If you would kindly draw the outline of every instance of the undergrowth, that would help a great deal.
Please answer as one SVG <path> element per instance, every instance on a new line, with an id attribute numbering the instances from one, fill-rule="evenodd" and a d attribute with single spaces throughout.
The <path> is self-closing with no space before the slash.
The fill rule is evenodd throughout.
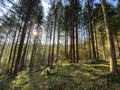
<path id="1" fill-rule="evenodd" d="M 48 76 L 47 71 L 48 68 L 46 68 L 43 70 L 32 73 L 28 73 L 28 71 L 26 70 L 19 72 L 18 76 L 14 79 L 10 78 L 9 80 L 4 81 L 0 81 L 0 90 L 120 90 L 120 76 L 118 75 L 113 75 L 109 73 L 109 63 L 106 61 L 102 62 L 92 63 L 88 61 L 81 61 L 81 62 L 73 64 L 73 63 L 64 62 L 60 62 L 56 65 L 54 65 L 53 69 L 50 69 L 50 73 Z M 120 65 L 120 62 L 117 63 Z"/>

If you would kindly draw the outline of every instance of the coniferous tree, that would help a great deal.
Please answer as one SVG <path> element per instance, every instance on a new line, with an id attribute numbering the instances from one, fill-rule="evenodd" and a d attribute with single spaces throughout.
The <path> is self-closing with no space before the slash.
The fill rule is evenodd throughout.
<path id="1" fill-rule="evenodd" d="M 105 27 L 108 41 L 109 54 L 110 60 L 110 71 L 112 74 L 116 74 L 117 72 L 117 68 L 116 55 L 114 43 L 113 38 L 112 29 L 110 24 L 108 15 L 106 9 L 106 3 L 105 5 L 106 1 L 107 0 L 101 0 L 101 3 L 104 17 Z"/>

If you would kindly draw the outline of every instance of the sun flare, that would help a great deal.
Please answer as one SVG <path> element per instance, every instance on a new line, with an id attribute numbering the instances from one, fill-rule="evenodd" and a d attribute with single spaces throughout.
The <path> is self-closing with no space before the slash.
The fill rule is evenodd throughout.
<path id="1" fill-rule="evenodd" d="M 34 36 L 37 36 L 38 35 L 37 31 L 34 31 L 32 32 Z"/>

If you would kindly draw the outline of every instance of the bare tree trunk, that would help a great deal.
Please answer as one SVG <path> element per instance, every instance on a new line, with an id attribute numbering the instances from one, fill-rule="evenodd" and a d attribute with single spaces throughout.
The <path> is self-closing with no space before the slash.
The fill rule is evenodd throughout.
<path id="1" fill-rule="evenodd" d="M 104 40 L 105 42 L 105 40 L 103 36 L 102 30 L 100 33 L 101 33 L 101 39 L 103 52 L 103 59 L 107 60 L 106 59 L 106 54 L 105 49 L 106 51 L 105 44 Z"/>
<path id="2" fill-rule="evenodd" d="M 54 27 L 53 32 L 53 41 L 52 50 L 52 54 L 51 59 L 50 66 L 51 68 L 54 61 L 54 54 L 55 42 L 55 37 L 56 31 L 56 27 L 57 15 L 55 15 Z"/>
<path id="3" fill-rule="evenodd" d="M 66 30 L 65 32 L 65 56 L 67 60 L 68 58 L 68 36 Z"/>
<path id="4" fill-rule="evenodd" d="M 24 67 L 25 59 L 26 52 L 27 48 L 30 35 L 30 32 L 32 28 L 32 24 L 30 27 L 30 30 L 28 32 L 27 42 L 26 42 L 22 56 L 20 64 L 20 68 L 22 69 Z"/>
<path id="5" fill-rule="evenodd" d="M 57 39 L 57 43 L 56 56 L 56 61 L 54 62 L 58 62 L 59 56 L 59 47 L 60 41 L 59 43 L 60 37 L 60 26 L 58 24 L 58 32 Z"/>
<path id="6" fill-rule="evenodd" d="M 53 26 L 53 21 L 51 21 L 50 30 L 50 40 L 49 44 L 48 57 L 48 66 L 50 66 L 51 58 L 51 49 L 52 37 L 52 31 L 53 27 L 52 24 Z"/>
<path id="7" fill-rule="evenodd" d="M 48 29 L 46 33 L 46 38 L 45 43 L 43 56 L 43 60 L 46 61 L 46 57 L 48 52 L 46 52 L 47 48 L 48 35 Z"/>
<path id="8" fill-rule="evenodd" d="M 89 26 L 91 38 L 92 48 L 92 59 L 95 60 L 96 60 L 96 54 L 95 47 L 94 38 L 93 29 L 92 22 L 92 18 L 91 11 L 92 13 L 91 8 L 90 0 L 88 0 L 88 7 L 89 19 Z"/>
<path id="9" fill-rule="evenodd" d="M 25 57 L 25 65 L 26 65 L 28 57 L 30 47 L 31 37 L 30 38 L 28 44 L 28 45 Z"/>
<path id="10" fill-rule="evenodd" d="M 16 43 L 15 44 L 13 54 L 11 65 L 8 75 L 11 75 L 12 73 L 13 68 L 16 57 L 17 46 L 21 32 L 22 27 L 20 26 L 18 34 Z M 21 24 L 22 26 L 22 23 Z"/>
<path id="11" fill-rule="evenodd" d="M 27 28 L 27 24 L 28 18 L 26 18 L 23 29 L 21 35 L 20 44 L 18 48 L 18 51 L 16 60 L 14 68 L 13 76 L 16 76 L 17 74 L 19 65 L 21 58 L 22 51 L 25 37 Z"/>
<path id="12" fill-rule="evenodd" d="M 3 46 L 1 50 L 0 57 L 0 66 L 2 62 L 1 61 L 4 51 L 6 44 L 8 37 L 9 33 L 7 33 L 6 36 Z"/>
<path id="13" fill-rule="evenodd" d="M 116 30 L 116 38 L 118 50 L 118 58 L 120 58 L 120 42 L 118 32 Z M 120 0 L 118 0 L 117 8 L 118 10 L 118 14 L 119 18 L 117 19 L 120 19 Z"/>
<path id="14" fill-rule="evenodd" d="M 115 35 L 117 43 L 118 53 L 118 58 L 120 58 L 120 44 L 118 35 L 117 31 L 115 32 L 116 36 Z"/>
<path id="15" fill-rule="evenodd" d="M 12 54 L 14 45 L 17 32 L 17 29 L 14 33 L 14 35 L 11 48 L 10 50 L 9 61 L 8 59 L 8 64 L 9 66 L 12 56 Z"/>
<path id="16" fill-rule="evenodd" d="M 29 67 L 29 71 L 30 73 L 33 69 L 34 65 L 35 53 L 36 43 L 36 39 L 37 41 L 36 37 L 35 37 L 33 45 L 32 54 L 31 55 Z"/>
<path id="17" fill-rule="evenodd" d="M 95 26 L 95 22 L 94 20 L 93 25 L 95 33 L 95 37 L 96 49 L 96 59 L 99 60 L 99 54 L 98 47 L 98 43 L 97 32 Z"/>
<path id="18" fill-rule="evenodd" d="M 41 42 L 42 44 L 42 39 L 41 41 L 42 35 L 42 30 L 40 34 L 39 46 L 39 50 L 38 50 L 40 62 L 41 60 L 45 60 L 44 59 L 42 52 L 43 48 Z M 37 45 L 39 43 L 36 43 L 36 47 Z M 38 29 L 37 28 L 37 30 L 38 30 Z M 36 49 L 37 51 L 37 48 Z"/>
<path id="19" fill-rule="evenodd" d="M 28 7 L 26 7 L 26 12 L 24 13 L 25 17 L 25 18 L 22 31 L 21 35 L 20 42 L 18 49 L 17 56 L 15 64 L 13 73 L 13 77 L 15 77 L 17 75 L 19 68 L 19 66 L 21 58 L 23 48 L 24 44 L 24 42 L 25 38 L 28 25 L 28 20 L 29 22 L 30 15 L 35 5 L 36 1 L 36 0 L 33 1 L 33 0 L 28 1 L 30 2 L 24 3 L 28 5 Z"/>
<path id="20" fill-rule="evenodd" d="M 76 54 L 77 64 L 79 61 L 79 54 L 78 41 L 78 28 L 76 23 Z"/>
<path id="21" fill-rule="evenodd" d="M 89 38 L 89 59 L 92 59 L 92 52 L 91 45 L 91 41 L 90 30 L 88 30 L 89 34 L 88 32 L 89 36 L 88 34 Z"/>
<path id="22" fill-rule="evenodd" d="M 71 9 L 72 13 L 71 20 L 71 61 L 72 63 L 76 61 L 75 58 L 75 51 L 74 38 L 74 11 L 75 7 L 74 9 L 75 1 L 73 0 L 71 2 Z"/>
<path id="23" fill-rule="evenodd" d="M 70 53 L 70 58 L 71 62 L 70 60 L 71 64 L 73 61 L 73 57 L 72 44 L 72 36 L 70 31 L 70 51 L 69 49 Z"/>
<path id="24" fill-rule="evenodd" d="M 106 0 L 101 0 L 101 3 L 103 12 L 105 25 L 106 31 L 108 42 L 109 51 L 110 61 L 110 72 L 113 74 L 117 74 L 117 65 L 116 56 L 114 44 L 113 36 L 112 31 L 110 25 L 109 19 L 107 13 L 105 4 Z"/>

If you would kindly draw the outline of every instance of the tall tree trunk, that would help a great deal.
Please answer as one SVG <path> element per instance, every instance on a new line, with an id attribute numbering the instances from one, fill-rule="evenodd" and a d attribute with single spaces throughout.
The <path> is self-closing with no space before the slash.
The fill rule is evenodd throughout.
<path id="1" fill-rule="evenodd" d="M 120 42 L 118 36 L 119 36 L 117 30 L 116 33 L 116 38 L 118 49 L 118 58 L 120 58 Z M 120 18 L 120 0 L 118 0 L 118 10 L 119 20 Z"/>
<path id="2" fill-rule="evenodd" d="M 67 60 L 68 58 L 68 38 L 67 31 L 65 31 L 65 56 Z"/>
<path id="3" fill-rule="evenodd" d="M 101 3 L 103 12 L 105 25 L 106 31 L 108 41 L 108 45 L 110 56 L 109 54 L 110 58 L 110 72 L 113 74 L 117 74 L 117 66 L 116 55 L 115 50 L 113 37 L 112 32 L 110 25 L 109 19 L 107 14 L 105 2 L 107 1 L 105 0 L 101 0 Z"/>
<path id="4" fill-rule="evenodd" d="M 43 56 L 43 60 L 46 61 L 46 57 L 48 52 L 45 51 L 47 51 L 47 47 L 48 37 L 48 29 L 46 33 L 46 37 L 45 40 L 46 38 L 45 43 Z"/>
<path id="5" fill-rule="evenodd" d="M 26 65 L 28 57 L 30 46 L 31 48 L 30 44 L 31 42 L 31 38 L 30 36 L 28 43 L 28 45 L 25 57 L 25 65 Z"/>
<path id="6" fill-rule="evenodd" d="M 119 33 L 115 32 L 116 34 L 115 38 L 116 36 L 116 38 L 118 51 L 118 58 L 120 58 L 120 44 L 118 36 L 118 34 Z"/>
<path id="7" fill-rule="evenodd" d="M 90 34 L 90 30 L 88 27 L 88 34 L 89 38 L 88 36 L 89 40 L 89 59 L 92 59 L 92 55 L 91 42 L 91 38 Z M 87 26 L 89 27 L 89 25 Z"/>
<path id="8" fill-rule="evenodd" d="M 17 40 L 14 47 L 12 60 L 10 69 L 8 75 L 11 75 L 12 73 L 13 68 L 16 57 L 17 46 L 21 32 L 22 27 L 20 26 L 17 38 Z M 22 23 L 21 24 L 22 26 Z"/>
<path id="9" fill-rule="evenodd" d="M 75 62 L 76 61 L 75 58 L 75 50 L 74 37 L 74 8 L 75 10 L 74 6 L 75 8 L 74 4 L 75 6 L 75 1 L 73 0 L 71 2 L 71 9 L 72 13 L 71 20 L 71 62 Z"/>
<path id="10" fill-rule="evenodd" d="M 76 50 L 76 53 L 75 51 L 76 55 L 76 61 L 74 61 L 78 63 L 79 61 L 79 53 L 78 40 L 79 34 L 78 29 L 81 27 L 80 24 L 81 21 L 80 20 L 81 14 L 80 16 L 81 12 L 81 8 L 80 1 L 78 0 L 74 0 L 74 20 L 75 26 L 75 30 L 76 34 L 75 32 L 76 36 L 76 42 L 75 40 L 76 44 L 76 48 L 75 46 Z M 79 28 L 77 27 L 80 26 Z M 85 30 L 84 29 L 84 31 L 85 31 Z M 84 34 L 84 36 L 85 36 L 85 35 Z"/>
<path id="11" fill-rule="evenodd" d="M 95 48 L 94 37 L 93 30 L 92 21 L 92 17 L 91 12 L 92 14 L 91 7 L 92 9 L 90 2 L 92 1 L 88 0 L 88 8 L 89 20 L 89 26 L 91 38 L 92 48 L 92 59 L 95 60 L 96 60 L 96 53 Z"/>
<path id="12" fill-rule="evenodd" d="M 27 8 L 25 13 L 24 16 L 25 14 L 25 19 L 22 31 L 21 35 L 20 42 L 18 49 L 17 56 L 15 64 L 13 73 L 13 77 L 15 77 L 17 75 L 18 71 L 21 58 L 23 47 L 25 38 L 28 25 L 28 20 L 29 22 L 30 15 L 35 5 L 36 0 L 32 1 L 34 0 L 30 0 L 28 3 L 27 1 L 28 7 L 25 8 Z"/>
<path id="13" fill-rule="evenodd" d="M 99 60 L 99 55 L 98 44 L 97 31 L 95 26 L 95 22 L 94 20 L 93 25 L 95 33 L 95 37 L 96 49 L 96 59 Z"/>
<path id="14" fill-rule="evenodd" d="M 37 41 L 36 37 L 35 37 L 33 45 L 32 52 L 30 60 L 29 68 L 29 72 L 31 72 L 33 69 L 34 65 L 35 53 L 36 43 L 36 39 Z"/>
<path id="15" fill-rule="evenodd" d="M 73 57 L 72 44 L 72 36 L 70 31 L 70 51 L 69 49 L 70 53 L 70 58 L 71 62 L 70 60 L 71 64 L 73 61 Z"/>
<path id="16" fill-rule="evenodd" d="M 56 61 L 54 62 L 58 62 L 59 56 L 59 47 L 60 41 L 59 43 L 60 37 L 60 26 L 58 24 L 58 32 L 57 39 L 57 43 L 56 56 Z"/>
<path id="17" fill-rule="evenodd" d="M 40 34 L 39 46 L 38 53 L 39 53 L 39 57 L 40 61 L 43 60 L 44 60 L 43 53 L 41 53 L 43 49 L 42 44 L 42 39 L 41 41 L 42 35 L 42 30 Z M 37 42 L 36 45 L 38 44 Z M 39 61 L 38 63 L 40 63 Z"/>
<path id="18" fill-rule="evenodd" d="M 16 76 L 17 74 L 19 65 L 21 58 L 22 51 L 24 43 L 26 32 L 27 28 L 27 24 L 28 18 L 26 18 L 23 28 L 21 35 L 20 44 L 18 48 L 18 51 L 16 60 L 14 68 L 13 76 Z"/>
<path id="19" fill-rule="evenodd" d="M 54 54 L 55 42 L 55 38 L 56 30 L 56 26 L 57 16 L 55 11 L 55 18 L 53 31 L 53 41 L 52 50 L 52 54 L 51 59 L 50 66 L 51 68 L 54 61 Z"/>
<path id="20" fill-rule="evenodd" d="M 10 51 L 9 59 L 8 62 L 8 66 L 9 66 L 12 56 L 13 49 L 14 45 L 17 32 L 17 29 L 14 33 L 14 35 L 11 48 Z"/>
<path id="21" fill-rule="evenodd" d="M 27 42 L 26 42 L 22 56 L 20 66 L 21 70 L 24 66 L 25 60 L 25 58 L 27 48 L 30 35 L 30 32 L 32 28 L 32 24 L 30 27 L 30 30 L 28 32 Z"/>
<path id="22" fill-rule="evenodd" d="M 78 28 L 76 23 L 76 59 L 78 64 L 79 60 L 79 54 L 78 41 Z"/>
<path id="23" fill-rule="evenodd" d="M 1 61 L 4 51 L 7 41 L 9 33 L 7 33 L 6 36 L 4 43 L 1 50 L 0 57 L 0 66 L 2 62 Z"/>
<path id="24" fill-rule="evenodd" d="M 50 66 L 51 58 L 51 49 L 52 37 L 52 33 L 53 25 L 53 21 L 51 21 L 50 30 L 50 40 L 49 44 L 48 57 L 48 66 Z"/>
<path id="25" fill-rule="evenodd" d="M 103 59 L 107 60 L 106 59 L 106 54 L 105 49 L 106 51 L 105 45 L 105 41 L 102 31 L 100 32 L 101 34 L 101 39 L 103 52 Z"/>

